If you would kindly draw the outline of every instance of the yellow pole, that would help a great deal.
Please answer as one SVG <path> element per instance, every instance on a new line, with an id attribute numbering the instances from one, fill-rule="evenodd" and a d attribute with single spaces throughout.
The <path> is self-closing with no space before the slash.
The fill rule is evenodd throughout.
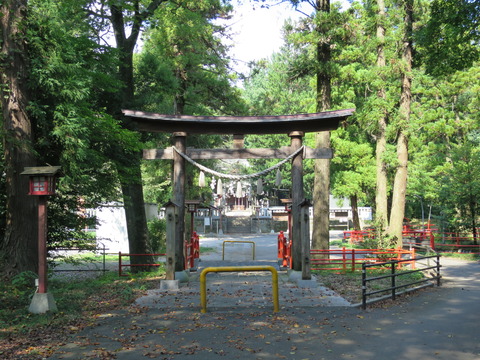
<path id="1" fill-rule="evenodd" d="M 201 313 L 206 313 L 207 311 L 206 306 L 207 302 L 206 295 L 206 275 L 211 272 L 237 272 L 260 271 L 270 271 L 272 274 L 272 292 L 273 298 L 274 312 L 279 312 L 279 298 L 278 277 L 278 273 L 276 269 L 272 266 L 242 266 L 238 267 L 208 267 L 203 270 L 200 275 L 200 293 Z"/>

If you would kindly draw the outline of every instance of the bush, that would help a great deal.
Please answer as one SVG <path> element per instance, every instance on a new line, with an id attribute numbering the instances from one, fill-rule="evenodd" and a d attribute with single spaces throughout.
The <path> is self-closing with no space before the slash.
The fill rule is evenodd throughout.
<path id="1" fill-rule="evenodd" d="M 376 224 L 374 233 L 373 237 L 366 237 L 362 243 L 361 241 L 361 247 L 365 249 L 377 249 L 382 250 L 393 249 L 397 247 L 397 237 L 388 235 L 382 230 L 380 224 Z M 377 257 L 382 260 L 387 261 L 396 254 L 384 253 L 386 254 L 378 254 Z"/>
<path id="2" fill-rule="evenodd" d="M 22 294 L 28 292 L 32 292 L 32 288 L 34 288 L 35 284 L 35 278 L 36 280 L 39 276 L 35 273 L 31 271 L 25 271 L 18 274 L 13 277 L 11 283 L 15 290 Z"/>
<path id="3" fill-rule="evenodd" d="M 165 219 L 155 219 L 150 221 L 149 221 L 147 225 L 151 248 L 153 253 L 166 253 L 166 223 Z"/>

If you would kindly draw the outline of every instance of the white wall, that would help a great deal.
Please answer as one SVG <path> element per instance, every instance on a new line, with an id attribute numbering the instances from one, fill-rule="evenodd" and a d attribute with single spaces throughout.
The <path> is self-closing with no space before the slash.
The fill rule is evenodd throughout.
<path id="1" fill-rule="evenodd" d="M 112 203 L 99 208 L 95 212 L 98 224 L 96 228 L 96 232 L 97 242 L 104 243 L 109 253 L 118 253 L 120 250 L 123 254 L 129 252 L 128 238 L 125 213 L 122 203 Z M 147 221 L 158 216 L 158 210 L 156 204 L 146 204 L 146 211 Z"/>

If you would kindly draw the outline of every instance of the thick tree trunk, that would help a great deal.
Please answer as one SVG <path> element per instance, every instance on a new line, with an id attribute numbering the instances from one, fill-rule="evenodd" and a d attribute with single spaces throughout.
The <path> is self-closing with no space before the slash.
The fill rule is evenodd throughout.
<path id="1" fill-rule="evenodd" d="M 401 132 L 398 139 L 397 148 L 397 161 L 398 161 L 394 183 L 392 199 L 392 206 L 388 231 L 389 235 L 397 237 L 397 246 L 402 246 L 403 218 L 404 220 L 405 205 L 407 181 L 408 148 L 408 143 L 406 137 L 403 132 Z"/>
<path id="2" fill-rule="evenodd" d="M 128 175 L 124 175 L 122 169 L 119 170 L 122 189 L 127 226 L 129 249 L 130 253 L 137 254 L 145 254 L 152 253 L 149 244 L 147 222 L 145 211 L 145 205 L 143 195 L 143 187 L 142 183 L 140 153 L 137 158 L 133 159 L 128 166 Z M 125 128 L 132 128 L 120 114 L 122 109 L 128 109 L 134 98 L 133 63 L 133 51 L 139 34 L 143 19 L 141 16 L 137 16 L 134 20 L 129 38 L 126 34 L 123 8 L 119 5 L 110 5 L 111 15 L 111 20 L 119 53 L 119 77 L 123 86 L 119 91 L 118 97 L 120 101 L 117 108 L 112 109 L 114 115 L 119 117 Z M 140 257 L 131 257 L 131 262 L 135 264 L 149 264 L 155 260 L 151 257 Z M 151 13 L 162 3 L 158 1 L 149 6 Z M 133 267 L 132 271 L 145 270 L 152 270 L 152 267 Z M 132 156 L 131 154 L 119 154 L 120 158 Z M 135 6 L 138 7 L 138 2 L 135 2 Z"/>
<path id="3" fill-rule="evenodd" d="M 388 205 L 387 196 L 388 198 L 387 173 L 384 158 L 387 143 L 386 138 L 387 116 L 386 111 L 383 111 L 381 116 L 378 120 L 378 124 L 376 148 L 376 199 L 375 218 L 384 231 L 388 226 Z M 378 11 L 377 16 L 378 21 L 377 26 L 377 39 L 378 43 L 377 50 L 377 66 L 381 75 L 386 66 L 384 50 L 385 34 L 385 5 L 384 0 L 377 0 Z M 383 83 L 381 87 L 378 91 L 378 97 L 386 102 L 386 91 Z"/>
<path id="4" fill-rule="evenodd" d="M 358 211 L 358 199 L 356 195 L 352 195 L 350 199 L 351 207 L 352 211 L 353 223 L 354 230 L 361 230 L 360 221 Z"/>
<path id="5" fill-rule="evenodd" d="M 12 274 L 28 270 L 36 272 L 38 268 L 37 223 L 37 199 L 33 196 L 28 196 L 28 177 L 20 176 L 25 166 L 34 166 L 35 162 L 32 150 L 32 127 L 26 108 L 28 104 L 27 91 L 27 50 L 23 32 L 25 28 L 24 22 L 26 14 L 27 0 L 4 0 L 0 8 L 0 20 L 2 41 L 0 70 L 0 92 L 4 129 L 3 140 L 5 163 L 6 191 L 6 208 L 5 231 L 0 247 L 0 254 L 3 258 L 2 266 L 4 274 Z"/>
<path id="6" fill-rule="evenodd" d="M 329 213 L 330 175 L 330 159 L 319 159 L 315 161 L 315 172 L 313 196 L 313 222 L 312 249 L 329 249 Z M 327 70 L 317 72 L 317 111 L 324 111 L 331 109 L 331 76 Z M 323 65 L 321 68 L 326 69 L 326 65 L 331 59 L 330 43 L 320 42 L 317 45 L 317 59 L 318 63 Z M 316 134 L 316 148 L 326 147 L 330 148 L 330 132 L 322 132 Z M 316 0 L 317 11 L 330 12 L 330 0 Z M 323 34 L 319 34 L 321 39 Z"/>
<path id="7" fill-rule="evenodd" d="M 312 249 L 329 250 L 329 215 L 330 217 L 329 200 L 330 172 L 330 161 L 327 159 L 319 159 L 315 161 L 315 172 L 313 198 L 313 222 Z M 316 148 L 330 147 L 330 133 L 328 132 L 316 133 Z"/>
<path id="8" fill-rule="evenodd" d="M 405 25 L 404 36 L 404 44 L 402 58 L 404 69 L 402 73 L 402 85 L 399 111 L 400 115 L 399 134 L 397 142 L 397 167 L 392 197 L 392 208 L 390 216 L 390 221 L 388 234 L 397 237 L 397 246 L 402 246 L 402 241 L 403 221 L 405 210 L 405 205 L 407 182 L 408 148 L 408 140 L 405 134 L 406 129 L 409 125 L 411 106 L 412 66 L 413 59 L 412 36 L 413 12 L 413 0 L 404 0 Z"/>
<path id="9" fill-rule="evenodd" d="M 130 254 L 148 254 L 152 252 L 150 248 L 146 223 L 147 224 L 145 208 L 143 197 L 143 188 L 141 182 L 135 181 L 129 182 L 128 180 L 121 183 L 127 227 L 127 231 L 129 242 L 129 250 Z M 147 256 L 131 256 L 130 259 L 131 264 L 139 265 L 140 264 L 150 264 L 154 262 L 153 257 Z M 132 272 L 145 271 L 151 271 L 152 267 L 145 267 L 137 266 L 132 268 Z M 137 172 L 135 179 L 141 178 L 140 172 L 140 166 L 132 166 L 129 172 L 130 175 L 133 170 Z"/>

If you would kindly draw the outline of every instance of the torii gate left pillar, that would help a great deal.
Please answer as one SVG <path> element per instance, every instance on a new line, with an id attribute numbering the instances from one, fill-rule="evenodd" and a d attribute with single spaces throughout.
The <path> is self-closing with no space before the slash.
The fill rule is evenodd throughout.
<path id="1" fill-rule="evenodd" d="M 302 271 L 302 260 L 301 225 L 301 203 L 304 199 L 303 182 L 303 153 L 301 152 L 292 159 L 291 177 L 292 181 L 292 203 L 291 216 L 292 225 L 290 237 L 293 241 L 292 246 L 292 269 L 296 271 Z M 299 131 L 295 131 L 288 134 L 291 139 L 291 148 L 293 152 L 301 148 L 304 133 Z"/>
<path id="2" fill-rule="evenodd" d="M 176 152 L 174 150 L 173 155 L 173 193 L 174 201 L 178 206 L 178 220 L 176 224 L 175 235 L 176 240 L 175 245 L 175 271 L 179 272 L 184 270 L 184 233 L 185 211 L 185 159 Z M 173 132 L 174 141 L 174 145 L 180 152 L 185 153 L 186 151 L 186 139 L 187 133 L 183 132 Z"/>

